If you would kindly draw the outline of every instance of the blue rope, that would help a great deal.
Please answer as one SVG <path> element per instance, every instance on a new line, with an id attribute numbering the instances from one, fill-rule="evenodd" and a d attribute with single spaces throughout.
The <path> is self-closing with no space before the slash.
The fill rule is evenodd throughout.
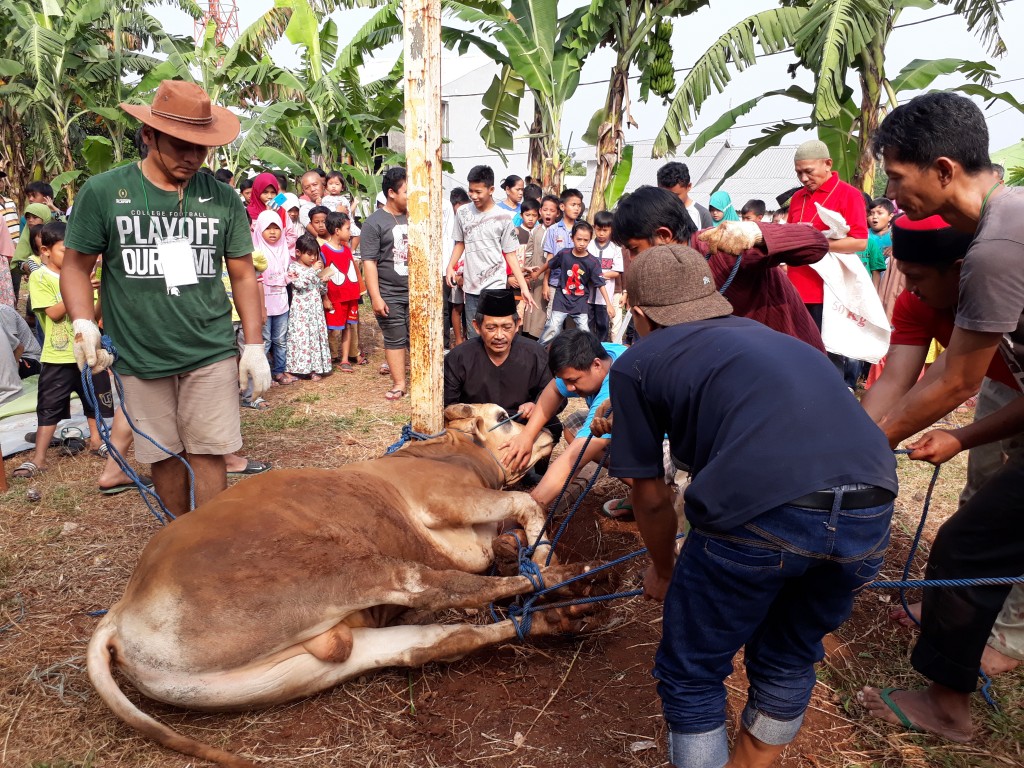
<path id="1" fill-rule="evenodd" d="M 389 455 L 397 451 L 412 440 L 427 440 L 437 438 L 442 436 L 447 432 L 445 430 L 433 435 L 415 431 L 412 428 L 411 423 L 403 425 L 399 440 L 394 443 L 387 448 L 385 455 Z"/>
<path id="2" fill-rule="evenodd" d="M 731 285 L 738 273 L 742 260 L 742 254 L 736 256 L 736 260 L 731 270 L 729 275 L 719 291 L 719 292 L 723 296 Z"/>
<path id="3" fill-rule="evenodd" d="M 566 529 L 587 496 L 595 484 L 608 458 L 608 452 L 606 451 L 598 465 L 597 471 L 595 471 L 577 500 L 560 525 L 558 530 L 551 541 L 550 547 L 545 564 L 550 565 L 555 549 Z M 580 455 L 581 458 L 586 449 Z M 589 443 L 590 437 L 587 438 Z"/>
<path id="4" fill-rule="evenodd" d="M 146 486 L 111 440 L 111 428 L 100 415 L 98 399 L 95 392 L 93 373 L 87 364 L 81 371 L 81 378 L 86 402 L 93 410 L 96 415 L 97 430 L 109 453 L 119 467 L 135 485 L 151 514 L 163 525 L 175 519 L 175 515 L 168 510 L 155 490 Z M 123 383 L 118 373 L 111 366 L 110 373 L 113 377 L 114 385 L 120 402 L 119 406 L 133 432 L 146 440 L 163 452 L 180 461 L 186 469 L 189 480 L 189 510 L 195 510 L 195 476 L 189 462 L 182 456 L 169 450 L 139 428 L 132 420 L 125 406 Z M 118 358 L 118 353 L 109 337 L 104 334 L 101 345 L 113 356 L 115 363 Z M 160 512 L 156 509 L 150 499 L 158 505 Z"/>

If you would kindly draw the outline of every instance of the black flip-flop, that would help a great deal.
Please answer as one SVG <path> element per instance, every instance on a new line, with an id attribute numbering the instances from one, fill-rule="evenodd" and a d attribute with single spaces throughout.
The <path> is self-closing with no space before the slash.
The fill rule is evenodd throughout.
<path id="1" fill-rule="evenodd" d="M 244 476 L 260 474 L 272 468 L 272 464 L 268 462 L 259 462 L 248 458 L 246 467 L 238 471 L 227 471 L 228 476 Z"/>
<path id="2" fill-rule="evenodd" d="M 136 490 L 138 486 L 133 482 L 129 481 L 118 485 L 107 487 L 98 486 L 98 491 L 104 495 L 117 495 L 129 491 Z M 143 475 L 138 478 L 146 488 L 153 489 L 153 482 L 150 477 Z"/>

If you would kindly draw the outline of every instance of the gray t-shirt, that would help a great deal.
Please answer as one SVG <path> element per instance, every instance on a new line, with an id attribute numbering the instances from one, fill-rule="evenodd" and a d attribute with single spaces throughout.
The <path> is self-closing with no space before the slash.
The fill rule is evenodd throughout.
<path id="1" fill-rule="evenodd" d="M 408 299 L 408 219 L 406 215 L 395 216 L 386 209 L 378 209 L 364 221 L 361 231 L 360 252 L 362 260 L 376 262 L 380 294 L 385 300 L 389 298 Z"/>
<path id="2" fill-rule="evenodd" d="M 962 268 L 955 326 L 971 331 L 1004 333 L 1004 338 L 1000 350 L 1019 383 L 1024 389 L 1024 188 L 1006 187 L 988 202 Z"/>
<path id="3" fill-rule="evenodd" d="M 12 351 L 19 346 L 23 347 L 22 357 L 29 359 L 39 361 L 41 353 L 41 347 L 33 333 L 26 322 L 14 308 L 9 306 L 0 304 L 0 334 L 7 336 L 10 341 Z"/>
<path id="4" fill-rule="evenodd" d="M 16 310 L 6 305 L 0 305 L 0 403 L 14 399 L 22 393 L 22 385 L 19 373 L 19 367 L 14 355 L 14 350 L 19 346 L 26 346 L 21 337 L 21 332 L 13 321 L 19 321 L 31 338 L 31 332 Z M 39 345 L 32 336 L 35 352 L 34 360 L 39 358 Z"/>
<path id="5" fill-rule="evenodd" d="M 520 245 L 516 228 L 513 224 L 513 212 L 496 205 L 485 211 L 480 211 L 474 203 L 460 206 L 457 212 L 453 228 L 453 240 L 465 244 L 464 258 L 463 289 L 467 294 L 480 295 L 484 290 L 505 288 L 507 283 L 505 253 L 515 253 Z"/>

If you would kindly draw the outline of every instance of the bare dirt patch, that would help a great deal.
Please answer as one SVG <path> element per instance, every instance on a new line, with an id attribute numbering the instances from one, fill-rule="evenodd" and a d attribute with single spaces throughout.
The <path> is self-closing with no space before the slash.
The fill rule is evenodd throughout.
<path id="1" fill-rule="evenodd" d="M 127 686 L 128 695 L 145 710 L 186 734 L 273 765 L 332 766 L 606 766 L 610 768 L 665 765 L 664 728 L 650 668 L 661 630 L 659 607 L 641 599 L 617 605 L 618 625 L 592 636 L 502 646 L 452 664 L 410 670 L 387 670 L 288 705 L 242 714 L 212 715 L 181 711 L 143 699 Z M 94 694 L 84 672 L 84 649 L 97 619 L 87 614 L 118 600 L 137 557 L 158 526 L 135 494 L 103 498 L 94 491 L 99 460 L 86 456 L 53 460 L 47 476 L 30 482 L 17 480 L 0 499 L 0 758 L 0 765 L 38 768 L 118 766 L 169 768 L 195 764 L 146 740 L 116 720 Z M 1004 714 L 996 715 L 979 706 L 980 740 L 970 747 L 950 747 L 927 737 L 906 735 L 864 719 L 851 697 L 863 683 L 920 684 L 905 661 L 913 636 L 885 618 L 894 595 L 868 592 L 858 598 L 853 618 L 829 642 L 804 730 L 779 763 L 786 768 L 837 766 L 1022 766 L 1020 726 L 1024 698 L 1018 673 L 996 683 Z M 408 418 L 408 400 L 389 404 L 383 396 L 391 380 L 378 374 L 379 352 L 370 365 L 325 379 L 272 389 L 272 411 L 243 413 L 246 454 L 281 467 L 329 467 L 380 455 Z M 597 516 L 599 504 L 623 490 L 617 480 L 601 479 L 569 530 L 561 555 L 567 559 L 611 559 L 641 546 L 634 525 Z M 930 470 L 901 460 L 902 493 L 892 549 L 882 578 L 898 578 Z M 963 478 L 962 460 L 945 469 L 933 507 L 931 531 L 953 511 Z M 741 656 L 729 681 L 731 718 L 736 719 L 745 693 Z M 622 590 L 637 587 L 646 563 L 641 557 L 623 570 Z M 30 503 L 25 496 L 30 485 L 42 493 L 42 502 Z M 486 611 L 467 618 L 486 622 Z"/>

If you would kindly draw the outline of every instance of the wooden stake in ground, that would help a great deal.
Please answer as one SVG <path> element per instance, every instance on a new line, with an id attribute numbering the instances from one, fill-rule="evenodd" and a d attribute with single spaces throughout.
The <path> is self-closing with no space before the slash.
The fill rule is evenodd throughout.
<path id="1" fill-rule="evenodd" d="M 443 351 L 442 344 L 444 255 L 442 251 L 441 102 L 440 36 L 441 24 L 441 0 L 406 0 L 404 4 L 405 131 L 408 184 L 409 254 L 409 305 L 412 429 L 430 434 L 440 432 L 443 426 Z"/>

